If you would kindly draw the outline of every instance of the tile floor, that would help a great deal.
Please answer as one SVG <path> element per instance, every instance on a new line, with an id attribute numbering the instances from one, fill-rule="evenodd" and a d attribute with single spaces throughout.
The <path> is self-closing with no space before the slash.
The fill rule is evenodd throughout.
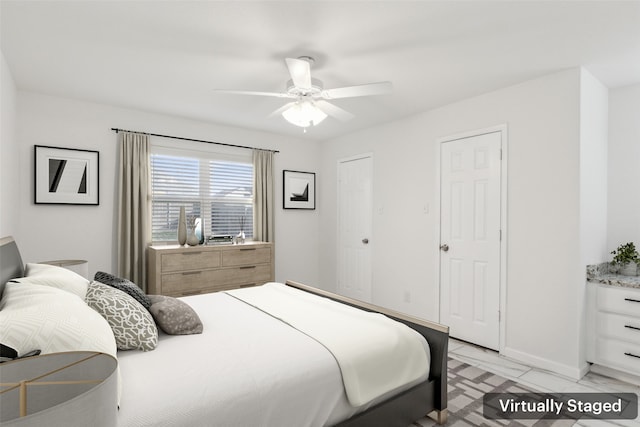
<path id="1" fill-rule="evenodd" d="M 449 343 L 449 354 L 451 358 L 461 361 L 512 380 L 530 388 L 544 392 L 628 392 L 640 394 L 640 386 L 590 372 L 581 379 L 576 380 L 542 369 L 534 368 L 500 355 L 494 351 L 479 347 L 463 342 L 451 339 Z M 598 420 L 580 421 L 574 426 L 596 427 L 601 426 L 619 426 L 640 427 L 640 416 L 636 420 L 620 421 L 615 422 Z"/>

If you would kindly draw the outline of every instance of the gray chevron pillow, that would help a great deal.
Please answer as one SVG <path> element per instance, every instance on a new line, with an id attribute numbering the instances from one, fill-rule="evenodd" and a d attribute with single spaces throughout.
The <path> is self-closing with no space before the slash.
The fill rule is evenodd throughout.
<path id="1" fill-rule="evenodd" d="M 94 280 L 120 290 L 130 295 L 143 305 L 144 308 L 148 310 L 151 305 L 151 301 L 138 285 L 126 279 L 117 277 L 111 274 L 99 271 L 94 275 Z"/>

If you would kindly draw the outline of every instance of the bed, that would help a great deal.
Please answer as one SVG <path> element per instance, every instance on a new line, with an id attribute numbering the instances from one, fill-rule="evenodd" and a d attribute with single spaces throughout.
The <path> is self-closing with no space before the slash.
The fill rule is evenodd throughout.
<path id="1" fill-rule="evenodd" d="M 120 379 L 118 426 L 297 426 L 314 426 L 333 425 L 342 427 L 373 426 L 406 426 L 430 413 L 440 425 L 447 420 L 447 357 L 448 331 L 447 327 L 337 295 L 302 284 L 290 281 L 283 284 L 269 284 L 255 289 L 258 293 L 269 290 L 308 300 L 312 305 L 333 304 L 341 311 L 355 311 L 397 322 L 421 339 L 421 351 L 426 353 L 427 369 L 423 374 L 383 392 L 374 393 L 354 402 L 356 391 L 368 390 L 360 384 L 348 387 L 346 364 L 329 344 L 312 337 L 304 328 L 296 329 L 296 322 L 305 324 L 305 310 L 298 309 L 293 318 L 285 318 L 251 302 L 251 292 L 204 294 L 179 298 L 197 313 L 203 325 L 202 333 L 183 335 L 158 334 L 156 347 L 153 351 L 117 350 Z M 0 286 L 26 273 L 15 241 L 11 237 L 0 240 Z M 92 348 L 88 350 L 112 352 L 109 344 L 104 348 Z M 365 371 L 359 364 L 352 369 Z M 12 282 L 10 289 L 19 289 Z"/>

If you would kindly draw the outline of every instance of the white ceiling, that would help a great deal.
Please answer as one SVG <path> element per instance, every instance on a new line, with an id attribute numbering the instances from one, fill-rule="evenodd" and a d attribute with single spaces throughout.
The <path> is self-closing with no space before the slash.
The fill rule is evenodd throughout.
<path id="1" fill-rule="evenodd" d="M 640 83 L 640 1 L 349 1 L 22 1 L 0 0 L 1 48 L 19 89 L 180 116 L 217 123 L 315 139 L 324 139 L 440 106 L 570 67 L 583 66 L 610 88 Z M 357 116 L 346 124 L 330 118 L 307 132 L 269 114 L 289 100 L 215 93 L 213 89 L 233 89 L 282 92 L 289 75 L 283 58 L 309 55 L 317 58 L 311 73 L 329 88 L 390 80 L 395 88 L 391 95 L 337 100 L 333 102 Z"/>

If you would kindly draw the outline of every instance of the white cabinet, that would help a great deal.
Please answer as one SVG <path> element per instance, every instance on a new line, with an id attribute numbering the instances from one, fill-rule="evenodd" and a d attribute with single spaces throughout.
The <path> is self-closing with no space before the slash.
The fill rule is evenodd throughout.
<path id="1" fill-rule="evenodd" d="M 587 357 L 588 361 L 608 368 L 612 368 L 629 374 L 640 375 L 640 289 L 631 287 L 624 287 L 588 282 L 588 304 Z"/>

